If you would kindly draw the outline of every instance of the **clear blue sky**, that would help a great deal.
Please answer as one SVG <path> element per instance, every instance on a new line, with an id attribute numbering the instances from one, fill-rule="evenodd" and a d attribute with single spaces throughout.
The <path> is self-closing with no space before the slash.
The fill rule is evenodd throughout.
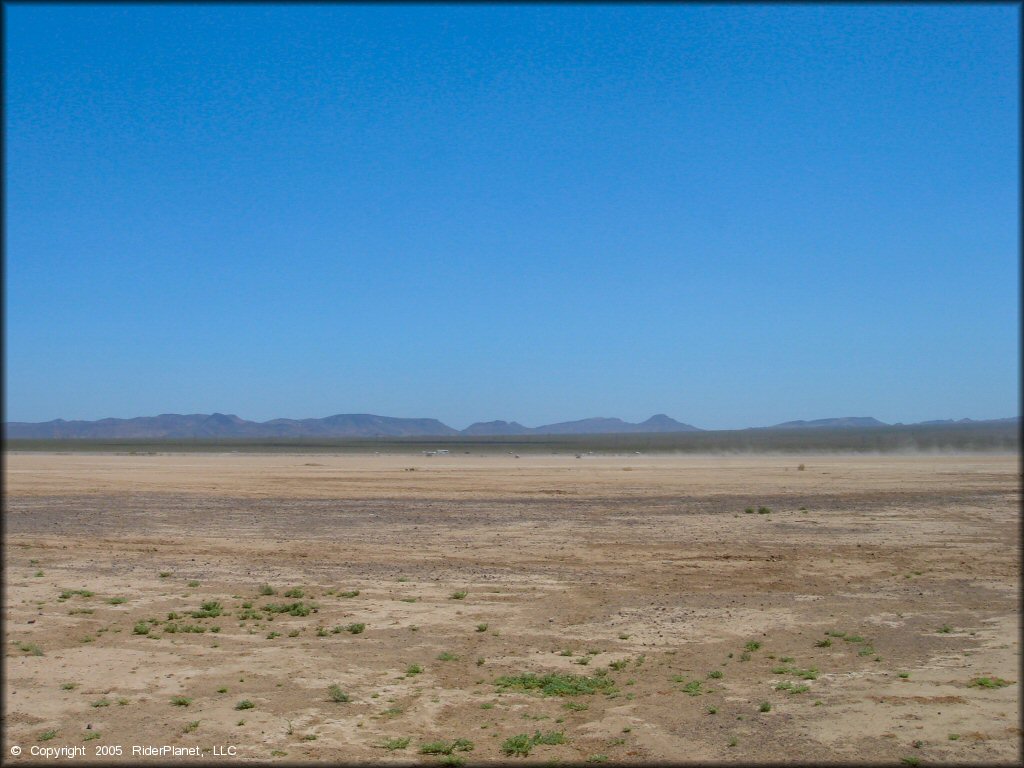
<path id="1" fill-rule="evenodd" d="M 6 419 L 28 421 L 222 411 L 257 420 L 357 412 L 438 418 L 455 427 L 500 418 L 531 425 L 598 415 L 641 420 L 658 411 L 708 429 L 759 426 L 790 419 L 864 414 L 900 422 L 952 417 L 993 418 L 1018 414 L 1019 8 L 1013 5 L 721 6 L 91 6 L 8 5 L 6 18 Z"/>

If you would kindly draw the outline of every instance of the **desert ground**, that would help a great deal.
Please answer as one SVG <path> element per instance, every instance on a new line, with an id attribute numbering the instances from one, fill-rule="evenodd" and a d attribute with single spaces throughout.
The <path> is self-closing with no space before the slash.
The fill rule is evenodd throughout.
<path id="1" fill-rule="evenodd" d="M 36 760 L 30 750 L 85 747 L 85 761 L 144 761 L 133 746 L 197 748 L 206 759 L 405 763 L 763 762 L 1018 763 L 1020 756 L 1020 464 L 1018 455 L 648 456 L 376 455 L 365 454 L 219 454 L 5 453 L 5 666 L 3 755 L 12 764 Z"/>

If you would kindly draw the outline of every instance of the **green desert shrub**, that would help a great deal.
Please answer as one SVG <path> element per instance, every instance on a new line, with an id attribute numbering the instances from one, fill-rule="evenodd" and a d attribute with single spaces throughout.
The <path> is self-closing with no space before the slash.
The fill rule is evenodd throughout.
<path id="1" fill-rule="evenodd" d="M 529 673 L 520 675 L 499 677 L 494 683 L 498 688 L 505 689 L 539 690 L 543 694 L 549 696 L 572 696 L 599 693 L 609 693 L 614 690 L 613 680 L 598 676 L 591 677 L 569 674 L 552 674 L 538 675 Z"/>
<path id="2" fill-rule="evenodd" d="M 339 703 L 346 703 L 350 701 L 350 696 L 342 690 L 340 686 L 336 684 L 329 685 L 328 691 L 329 697 L 331 701 Z"/>

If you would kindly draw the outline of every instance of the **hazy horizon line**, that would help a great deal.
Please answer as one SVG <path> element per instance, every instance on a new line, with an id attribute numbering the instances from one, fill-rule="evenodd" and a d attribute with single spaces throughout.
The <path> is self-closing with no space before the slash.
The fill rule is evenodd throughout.
<path id="1" fill-rule="evenodd" d="M 321 420 L 338 416 L 368 416 L 391 419 L 412 420 L 434 420 L 447 427 L 461 432 L 474 425 L 501 422 L 518 425 L 528 429 L 536 429 L 547 426 L 599 419 L 617 419 L 627 424 L 638 425 L 658 416 L 665 416 L 679 423 L 705 431 L 723 431 L 765 428 L 795 422 L 809 422 L 844 419 L 874 419 L 886 426 L 909 426 L 934 422 L 948 421 L 953 422 L 965 421 L 977 422 L 1019 419 L 1021 414 L 980 418 L 970 417 L 945 417 L 924 419 L 916 421 L 886 421 L 870 414 L 862 415 L 823 416 L 792 418 L 767 424 L 738 427 L 704 426 L 687 419 L 679 419 L 661 410 L 644 419 L 633 421 L 622 417 L 601 415 L 545 421 L 532 427 L 516 419 L 493 418 L 470 421 L 463 427 L 457 427 L 446 421 L 433 416 L 395 416 L 363 411 L 336 412 L 321 416 L 305 416 L 301 417 L 279 416 L 264 419 L 244 417 L 232 412 L 212 410 L 187 412 L 165 411 L 156 414 L 129 416 L 106 416 L 92 419 L 56 417 L 37 421 L 4 418 L 3 425 L 18 424 L 40 425 L 55 422 L 96 422 L 108 420 L 130 421 L 134 419 L 155 418 L 162 416 L 209 416 L 220 415 L 237 418 L 251 423 L 264 424 L 277 420 L 294 421 Z"/>

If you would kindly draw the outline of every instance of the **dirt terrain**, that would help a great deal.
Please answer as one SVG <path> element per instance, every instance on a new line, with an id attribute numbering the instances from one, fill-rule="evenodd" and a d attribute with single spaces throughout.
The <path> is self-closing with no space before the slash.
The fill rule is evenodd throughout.
<path id="1" fill-rule="evenodd" d="M 1016 455 L 744 456 L 609 456 L 415 455 L 85 454 L 6 453 L 5 475 L 5 669 L 3 754 L 10 764 L 33 761 L 31 748 L 85 747 L 85 760 L 142 759 L 133 746 L 198 748 L 208 759 L 403 763 L 506 762 L 1019 762 L 1021 754 L 1019 675 L 1020 465 Z"/>

